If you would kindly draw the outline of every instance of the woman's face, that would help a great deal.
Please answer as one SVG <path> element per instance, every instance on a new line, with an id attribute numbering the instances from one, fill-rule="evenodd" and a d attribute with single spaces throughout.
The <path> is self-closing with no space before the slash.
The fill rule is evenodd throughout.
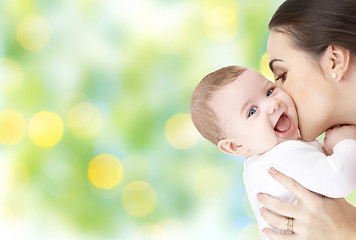
<path id="1" fill-rule="evenodd" d="M 293 46 L 288 35 L 275 31 L 271 31 L 268 41 L 267 50 L 270 67 L 274 75 L 277 85 L 281 86 L 293 99 L 295 103 L 299 120 L 299 128 L 303 139 L 308 141 L 313 140 L 327 129 L 333 125 L 328 121 L 332 113 L 331 109 L 333 96 L 329 81 L 326 81 L 321 68 L 316 60 L 302 51 Z"/>

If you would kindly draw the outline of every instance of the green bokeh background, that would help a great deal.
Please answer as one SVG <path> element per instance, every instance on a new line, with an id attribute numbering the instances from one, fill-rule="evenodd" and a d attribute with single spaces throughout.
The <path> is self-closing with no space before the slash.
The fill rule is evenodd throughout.
<path id="1" fill-rule="evenodd" d="M 168 120 L 180 113 L 190 113 L 190 93 L 204 75 L 226 65 L 247 65 L 265 74 L 260 58 L 265 54 L 268 35 L 268 21 L 283 0 L 224 0 L 220 1 L 134 0 L 130 1 L 112 0 L 64 0 L 60 1 L 30 0 L 1 0 L 0 5 L 0 59 L 13 59 L 20 67 L 23 75 L 21 84 L 13 91 L 1 91 L 0 110 L 9 109 L 17 111 L 26 119 L 26 134 L 18 143 L 11 145 L 1 144 L 0 234 L 2 239 L 173 239 L 229 239 L 250 240 L 259 239 L 254 217 L 250 208 L 242 181 L 243 160 L 220 153 L 215 146 L 200 137 L 195 144 L 185 149 L 174 147 L 167 139 L 166 125 Z M 52 111 L 62 119 L 64 126 L 63 135 L 59 142 L 52 147 L 44 148 L 34 144 L 28 133 L 28 122 L 39 111 Z M 101 153 L 112 154 L 122 163 L 124 171 L 122 181 L 112 189 L 107 190 L 96 188 L 88 178 L 88 167 L 91 160 Z M 130 215 L 122 205 L 122 194 L 127 185 L 135 181 L 143 181 L 152 186 L 157 195 L 157 201 L 152 212 L 145 216 L 137 217 Z M 68 125 L 68 114 L 73 107 L 82 102 L 88 102 L 100 109 L 103 117 L 103 125 L 95 136 L 88 138 L 78 137 Z M 29 50 L 18 38 L 20 26 L 34 16 L 39 16 L 46 20 L 50 27 L 48 42 L 38 50 Z M 230 17 L 209 14 L 209 6 L 215 9 L 223 9 Z M 41 33 L 47 29 L 40 28 L 39 33 L 32 29 L 32 38 L 41 42 Z M 4 76 L 0 74 L 0 87 L 4 87 Z"/>

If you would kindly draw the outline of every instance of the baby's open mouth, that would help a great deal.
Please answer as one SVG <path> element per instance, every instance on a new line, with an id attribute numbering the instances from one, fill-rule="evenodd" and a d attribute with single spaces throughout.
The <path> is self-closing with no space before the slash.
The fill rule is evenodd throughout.
<path id="1" fill-rule="evenodd" d="M 295 133 L 296 129 L 294 124 L 291 120 L 286 113 L 283 113 L 278 120 L 274 128 L 274 129 L 280 137 L 284 138 L 288 138 L 292 136 Z"/>
<path id="2" fill-rule="evenodd" d="M 283 113 L 280 117 L 276 124 L 274 128 L 275 131 L 282 132 L 282 133 L 288 131 L 291 127 L 292 123 L 288 117 L 287 114 Z"/>

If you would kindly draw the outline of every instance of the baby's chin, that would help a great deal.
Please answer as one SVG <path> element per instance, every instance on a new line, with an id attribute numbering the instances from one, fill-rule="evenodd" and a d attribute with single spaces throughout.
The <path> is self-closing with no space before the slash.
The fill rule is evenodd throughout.
<path id="1" fill-rule="evenodd" d="M 279 144 L 286 141 L 292 140 L 296 140 L 300 139 L 299 134 L 299 130 L 297 129 L 294 130 L 292 134 L 288 135 L 288 137 L 281 137 L 279 133 L 278 135 L 276 132 L 276 140 L 273 140 L 276 142 L 271 141 L 271 145 L 263 152 L 266 152 L 270 150 Z"/>
<path id="2" fill-rule="evenodd" d="M 256 142 L 254 143 L 257 145 L 251 146 L 253 147 L 251 148 L 255 150 L 250 150 L 249 149 L 247 157 L 250 157 L 254 155 L 259 155 L 269 151 L 270 150 L 279 144 L 286 141 L 291 140 L 296 140 L 300 139 L 299 135 L 299 131 L 298 129 L 294 129 L 294 131 L 287 136 L 289 137 L 282 137 L 275 131 L 274 136 L 272 131 L 272 134 L 268 136 L 264 136 L 259 139 L 262 141 Z"/>
<path id="3" fill-rule="evenodd" d="M 278 144 L 286 141 L 293 140 L 297 140 L 301 139 L 300 136 L 299 130 L 297 129 L 295 129 L 295 130 L 292 134 L 287 137 L 281 137 L 281 136 L 277 134 L 279 141 L 279 143 Z"/>

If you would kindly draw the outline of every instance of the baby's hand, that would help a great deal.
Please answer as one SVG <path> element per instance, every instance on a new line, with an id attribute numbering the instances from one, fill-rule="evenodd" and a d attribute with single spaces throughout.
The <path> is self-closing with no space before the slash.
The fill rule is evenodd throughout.
<path id="1" fill-rule="evenodd" d="M 352 139 L 356 140 L 356 125 L 337 125 L 327 130 L 325 133 L 324 143 L 329 153 L 332 154 L 334 146 L 340 141 L 346 139 Z"/>

